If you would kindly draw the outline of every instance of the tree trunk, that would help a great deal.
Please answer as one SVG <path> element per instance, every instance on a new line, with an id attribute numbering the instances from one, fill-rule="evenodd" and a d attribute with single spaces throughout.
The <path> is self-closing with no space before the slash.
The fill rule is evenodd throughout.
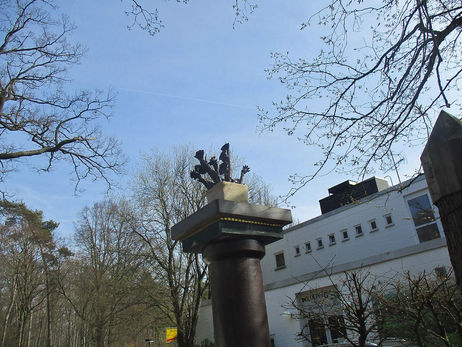
<path id="1" fill-rule="evenodd" d="M 49 278 L 49 271 L 48 266 L 44 252 L 43 246 L 40 242 L 39 244 L 40 252 L 41 252 L 41 256 L 45 272 L 46 297 L 46 301 L 47 323 L 47 338 L 46 347 L 52 347 L 52 333 L 51 326 L 52 322 L 51 311 L 51 290 Z"/>
<path id="2" fill-rule="evenodd" d="M 8 329 L 9 321 L 13 306 L 14 306 L 16 295 L 16 278 L 15 276 L 13 283 L 13 292 L 11 300 L 4 319 L 3 330 L 2 334 L 1 347 L 5 347 L 5 343 L 7 331 Z"/>
<path id="3" fill-rule="evenodd" d="M 17 335 L 18 337 L 17 341 L 18 343 L 18 347 L 22 347 L 23 346 L 25 327 L 27 317 L 24 309 L 21 309 L 21 310 L 18 321 L 18 331 Z"/>
<path id="4" fill-rule="evenodd" d="M 417 341 L 416 342 L 419 347 L 424 347 L 424 345 L 423 341 L 419 328 L 419 324 L 420 324 L 418 320 L 416 320 L 413 326 Z"/>
<path id="5" fill-rule="evenodd" d="M 31 342 L 32 328 L 33 318 L 33 314 L 32 310 L 30 316 L 29 321 L 28 332 L 27 345 L 25 346 L 30 347 Z"/>
<path id="6" fill-rule="evenodd" d="M 37 347 L 41 346 L 41 341 L 42 331 L 43 321 L 44 320 L 40 319 L 39 329 L 38 336 L 36 342 L 35 347 Z"/>
<path id="7" fill-rule="evenodd" d="M 104 337 L 103 328 L 100 324 L 97 324 L 96 328 L 95 326 L 95 333 L 96 347 L 104 347 Z"/>

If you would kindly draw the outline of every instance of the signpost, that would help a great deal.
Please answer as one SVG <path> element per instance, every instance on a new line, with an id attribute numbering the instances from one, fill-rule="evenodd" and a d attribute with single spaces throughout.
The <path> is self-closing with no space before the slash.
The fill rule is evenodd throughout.
<path id="1" fill-rule="evenodd" d="M 166 328 L 166 343 L 176 342 L 177 340 L 177 329 L 176 327 L 174 328 Z"/>

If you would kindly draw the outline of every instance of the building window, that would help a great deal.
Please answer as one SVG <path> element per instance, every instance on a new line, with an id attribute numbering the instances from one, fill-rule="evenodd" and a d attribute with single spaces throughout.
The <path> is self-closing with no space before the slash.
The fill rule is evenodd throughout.
<path id="1" fill-rule="evenodd" d="M 343 338 L 348 335 L 347 334 L 345 324 L 343 316 L 332 316 L 328 317 L 328 325 L 330 332 L 332 343 L 337 343 L 341 342 Z"/>
<path id="2" fill-rule="evenodd" d="M 317 249 L 321 249 L 324 248 L 322 238 L 318 238 L 320 239 L 317 239 L 317 243 L 318 245 Z"/>
<path id="3" fill-rule="evenodd" d="M 310 242 L 306 242 L 305 245 L 305 252 L 308 253 L 312 251 Z"/>
<path id="4" fill-rule="evenodd" d="M 440 279 L 444 278 L 448 276 L 448 272 L 444 266 L 439 266 L 441 267 L 435 267 L 435 275 Z"/>
<path id="5" fill-rule="evenodd" d="M 295 256 L 300 256 L 300 248 L 298 245 L 294 247 L 295 252 Z"/>
<path id="6" fill-rule="evenodd" d="M 348 241 L 349 239 L 349 237 L 347 229 L 345 229 L 341 231 L 342 237 L 343 235 L 343 240 L 341 241 Z"/>
<path id="7" fill-rule="evenodd" d="M 362 236 L 363 234 L 363 233 L 361 225 L 356 225 L 355 228 L 356 233 L 356 237 Z"/>
<path id="8" fill-rule="evenodd" d="M 391 214 L 386 215 L 384 216 L 386 223 L 386 227 L 388 227 L 394 225 L 393 220 Z"/>
<path id="9" fill-rule="evenodd" d="M 369 221 L 370 227 L 370 232 L 374 232 L 378 230 L 378 229 L 377 225 L 376 220 L 371 220 Z"/>
<path id="10" fill-rule="evenodd" d="M 428 196 L 425 194 L 408 201 L 408 203 L 415 227 L 416 227 L 417 234 L 420 242 L 424 242 L 441 237 L 436 223 L 436 219 Z"/>
<path id="11" fill-rule="evenodd" d="M 335 245 L 336 243 L 335 235 L 333 234 L 331 234 L 328 236 L 329 240 L 329 245 Z"/>
<path id="12" fill-rule="evenodd" d="M 284 253 L 282 252 L 275 254 L 276 265 L 276 269 L 281 269 L 287 267 L 285 266 L 285 262 Z"/>
<path id="13" fill-rule="evenodd" d="M 447 274 L 447 270 L 444 266 L 442 267 L 436 267 L 434 270 L 435 273 L 438 279 L 442 279 L 447 277 L 448 273 Z"/>
<path id="14" fill-rule="evenodd" d="M 308 325 L 310 334 L 310 339 L 313 346 L 316 346 L 329 343 L 328 342 L 325 328 L 325 324 L 322 318 L 316 318 L 308 321 Z"/>

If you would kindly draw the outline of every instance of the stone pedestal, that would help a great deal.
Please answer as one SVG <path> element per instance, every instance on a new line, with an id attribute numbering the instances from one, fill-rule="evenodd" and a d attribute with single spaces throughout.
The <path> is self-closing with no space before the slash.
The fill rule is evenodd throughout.
<path id="1" fill-rule="evenodd" d="M 441 111 L 424 150 L 421 156 L 421 160 L 430 193 L 434 204 L 438 207 L 446 238 L 451 261 L 458 286 L 462 289 L 462 177 L 462 122 L 458 119 L 443 111 Z"/>
<path id="2" fill-rule="evenodd" d="M 242 201 L 242 194 L 222 192 L 214 192 L 207 205 L 172 228 L 172 238 L 181 241 L 185 252 L 202 253 L 209 264 L 209 274 L 211 286 L 215 342 L 217 347 L 270 347 L 270 342 L 262 275 L 260 261 L 265 253 L 265 245 L 282 238 L 282 228 L 292 221 L 290 210 L 249 204 Z M 216 197 L 228 197 L 237 195 L 239 202 L 220 199 Z M 225 190 L 230 186 L 222 185 Z"/>

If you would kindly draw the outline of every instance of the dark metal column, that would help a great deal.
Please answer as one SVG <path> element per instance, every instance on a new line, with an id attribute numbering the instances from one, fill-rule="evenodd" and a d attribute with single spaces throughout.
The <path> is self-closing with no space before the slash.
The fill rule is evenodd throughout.
<path id="1" fill-rule="evenodd" d="M 270 347 L 270 342 L 265 299 L 260 259 L 264 257 L 265 251 L 263 244 L 256 240 L 250 239 L 237 239 L 235 240 L 220 241 L 207 245 L 203 253 L 209 263 L 209 273 L 211 284 L 215 341 L 216 345 L 220 347 Z"/>

